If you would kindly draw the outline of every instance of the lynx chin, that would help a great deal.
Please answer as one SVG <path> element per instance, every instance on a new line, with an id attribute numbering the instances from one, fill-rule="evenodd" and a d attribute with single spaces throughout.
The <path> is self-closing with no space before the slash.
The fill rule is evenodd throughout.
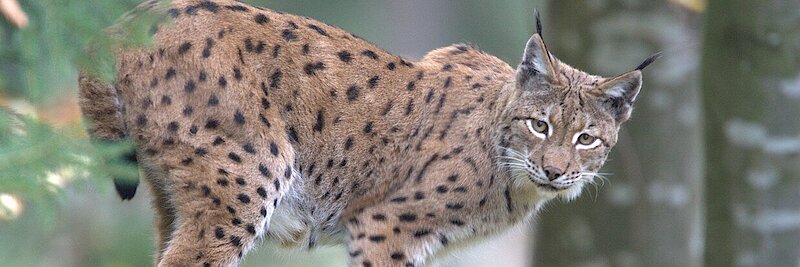
<path id="1" fill-rule="evenodd" d="M 643 79 L 641 71 L 656 58 L 652 57 L 630 72 L 609 78 L 588 74 L 559 61 L 546 48 L 537 18 L 537 32 L 529 39 L 516 69 L 473 46 L 459 44 L 433 50 L 417 62 L 395 56 L 342 29 L 309 18 L 256 7 L 229 0 L 175 0 L 168 4 L 153 0 L 142 4 L 128 18 L 145 13 L 170 17 L 172 22 L 154 26 L 154 46 L 146 48 L 118 48 L 116 81 L 108 85 L 85 73 L 80 77 L 81 108 L 89 121 L 91 137 L 101 141 L 133 140 L 143 179 L 152 193 L 157 220 L 156 266 L 236 266 L 260 238 L 269 239 L 287 247 L 310 248 L 326 244 L 346 244 L 350 266 L 421 266 L 447 249 L 485 238 L 529 219 L 544 202 L 556 198 L 572 199 L 580 195 L 583 187 L 594 182 L 611 148 L 616 144 L 619 127 L 628 120 Z M 138 182 L 118 180 L 116 186 L 123 199 L 133 198 Z"/>

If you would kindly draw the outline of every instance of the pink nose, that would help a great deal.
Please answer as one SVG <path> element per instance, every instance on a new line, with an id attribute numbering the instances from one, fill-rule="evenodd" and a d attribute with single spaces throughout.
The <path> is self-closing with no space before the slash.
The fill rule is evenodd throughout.
<path id="1" fill-rule="evenodd" d="M 559 177 L 563 174 L 563 171 L 560 169 L 552 166 L 548 166 L 544 168 L 544 170 L 545 174 L 550 181 L 552 181 L 558 178 Z"/>

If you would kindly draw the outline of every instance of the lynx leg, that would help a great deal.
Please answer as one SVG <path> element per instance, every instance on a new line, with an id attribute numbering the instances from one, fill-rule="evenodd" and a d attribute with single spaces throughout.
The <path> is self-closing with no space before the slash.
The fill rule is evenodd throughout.
<path id="1" fill-rule="evenodd" d="M 448 239 L 438 233 L 437 222 L 423 223 L 418 222 L 427 220 L 424 215 L 415 213 L 418 209 L 408 209 L 398 210 L 391 203 L 367 208 L 353 217 L 345 220 L 349 234 L 347 245 L 350 266 L 423 266 L 427 257 L 445 245 Z"/>
<path id="2" fill-rule="evenodd" d="M 289 186 L 295 173 L 291 165 L 293 154 L 290 150 L 283 155 L 274 152 L 278 149 L 272 149 L 269 140 L 265 149 L 245 149 L 257 152 L 249 157 L 231 156 L 230 151 L 237 151 L 243 149 L 231 141 L 211 149 L 199 149 L 189 164 L 169 171 L 169 197 L 175 208 L 174 230 L 158 266 L 235 266 L 248 250 L 252 248 L 255 242 L 266 230 L 271 215 Z M 221 159 L 231 160 L 233 164 L 219 161 Z M 285 148 L 290 149 L 287 141 Z"/>
<path id="3" fill-rule="evenodd" d="M 173 231 L 173 226 L 175 218 L 174 211 L 169 202 L 167 193 L 161 184 L 155 183 L 158 181 L 166 181 L 166 174 L 153 171 L 146 171 L 142 171 L 142 176 L 150 189 L 150 191 L 153 196 L 152 201 L 152 205 L 156 213 L 155 223 L 156 228 L 155 239 L 155 263 L 157 264 L 161 259 L 165 250 L 171 234 Z"/>

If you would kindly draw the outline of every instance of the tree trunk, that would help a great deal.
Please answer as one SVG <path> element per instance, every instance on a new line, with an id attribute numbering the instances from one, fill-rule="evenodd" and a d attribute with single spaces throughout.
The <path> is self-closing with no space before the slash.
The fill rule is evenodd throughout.
<path id="1" fill-rule="evenodd" d="M 708 162 L 707 175 L 707 239 L 706 266 L 800 266 L 800 207 L 800 167 L 797 163 L 800 147 L 800 51 L 800 2 L 793 0 L 754 1 L 748 0 L 710 0 L 706 24 L 703 70 L 704 102 L 706 106 Z"/>
<path id="2" fill-rule="evenodd" d="M 631 70 L 649 54 L 664 50 L 664 57 L 644 71 L 644 85 L 635 105 L 632 120 L 624 125 L 617 144 L 605 169 L 609 180 L 601 190 L 589 187 L 581 198 L 573 203 L 555 201 L 546 208 L 539 221 L 536 266 L 701 266 L 703 251 L 702 181 L 703 169 L 702 122 L 698 70 L 699 16 L 665 1 L 552 1 L 547 16 L 550 20 L 545 26 L 544 37 L 552 52 L 563 61 L 594 74 L 613 76 Z"/>

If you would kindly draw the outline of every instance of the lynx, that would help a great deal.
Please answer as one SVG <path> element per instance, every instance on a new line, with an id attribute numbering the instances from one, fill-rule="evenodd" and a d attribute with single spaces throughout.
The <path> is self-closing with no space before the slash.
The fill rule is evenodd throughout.
<path id="1" fill-rule="evenodd" d="M 157 266 L 236 266 L 261 237 L 288 247 L 311 248 L 326 244 L 346 244 L 351 266 L 420 266 L 450 248 L 482 239 L 526 221 L 549 199 L 577 197 L 585 185 L 592 183 L 617 139 L 618 128 L 628 119 L 642 82 L 642 70 L 656 58 L 652 56 L 634 70 L 611 79 L 588 74 L 557 60 L 546 48 L 537 16 L 537 31 L 528 41 L 517 69 L 475 47 L 459 44 L 434 50 L 416 62 L 393 55 L 348 32 L 315 20 L 226 0 L 174 0 L 170 5 L 151 0 L 139 8 L 173 17 L 173 22 L 156 27 L 154 47 L 118 50 L 118 75 L 114 84 L 105 84 L 87 74 L 81 76 L 81 107 L 90 121 L 90 135 L 101 140 L 133 140 L 144 179 L 154 196 L 153 204 L 157 215 Z M 132 198 L 136 184 L 117 183 L 120 194 Z"/>

